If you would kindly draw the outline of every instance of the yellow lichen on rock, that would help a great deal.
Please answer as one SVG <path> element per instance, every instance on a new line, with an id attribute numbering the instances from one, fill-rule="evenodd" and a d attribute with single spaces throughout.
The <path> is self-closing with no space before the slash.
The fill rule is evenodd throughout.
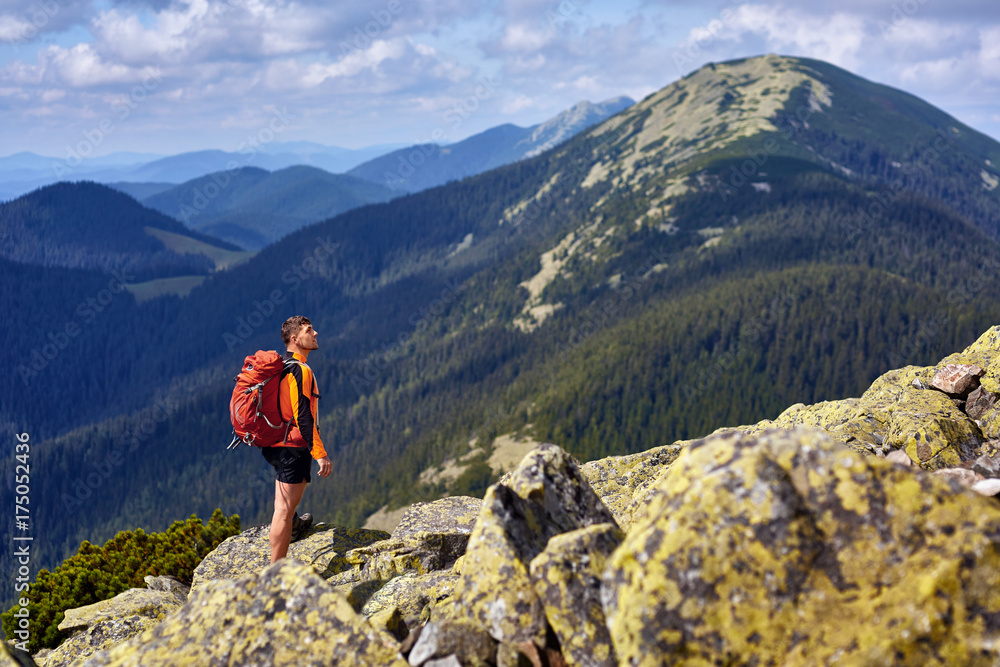
<path id="1" fill-rule="evenodd" d="M 622 531 L 614 524 L 598 524 L 553 537 L 543 552 L 531 560 L 530 569 L 537 594 L 542 603 L 549 626 L 558 638 L 564 657 L 569 665 L 585 665 L 592 667 L 617 664 L 600 599 L 600 582 L 606 560 L 623 539 Z"/>
<path id="2" fill-rule="evenodd" d="M 209 582 L 193 592 L 187 604 L 158 625 L 127 643 L 92 657 L 87 665 L 152 667 L 180 665 L 346 665 L 393 665 L 404 667 L 407 663 L 396 650 L 385 645 L 381 636 L 339 595 L 309 567 L 290 559 L 284 559 L 260 572 L 237 580 L 221 579 Z"/>
<path id="3" fill-rule="evenodd" d="M 1000 615 L 1000 507 L 942 478 L 859 455 L 818 429 L 772 430 L 754 438 L 731 432 L 691 444 L 660 482 L 650 504 L 608 563 L 603 582 L 609 626 L 620 661 L 635 665 L 696 664 L 995 664 L 995 653 L 985 650 L 999 639 L 993 619 Z"/>
<path id="4" fill-rule="evenodd" d="M 904 449 L 911 459 L 927 469 L 935 469 L 958 466 L 961 462 L 974 458 L 974 451 L 984 440 L 980 430 L 973 421 L 960 411 L 946 394 L 933 390 L 922 390 L 911 386 L 904 388 L 891 411 L 885 440 L 891 449 Z"/>

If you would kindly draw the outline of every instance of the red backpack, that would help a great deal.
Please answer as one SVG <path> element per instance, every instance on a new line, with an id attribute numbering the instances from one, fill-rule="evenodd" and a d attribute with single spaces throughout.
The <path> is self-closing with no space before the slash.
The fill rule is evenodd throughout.
<path id="1" fill-rule="evenodd" d="M 284 441 L 292 422 L 284 422 L 281 417 L 278 391 L 283 370 L 297 361 L 293 359 L 283 359 L 276 351 L 258 351 L 254 355 L 246 357 L 241 372 L 234 379 L 236 384 L 230 402 L 230 414 L 235 436 L 227 449 L 234 448 L 242 443 L 256 447 L 268 447 Z"/>

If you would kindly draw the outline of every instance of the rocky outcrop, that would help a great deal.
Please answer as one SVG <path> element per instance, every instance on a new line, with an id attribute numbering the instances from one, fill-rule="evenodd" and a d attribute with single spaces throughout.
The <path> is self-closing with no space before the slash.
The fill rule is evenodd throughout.
<path id="1" fill-rule="evenodd" d="M 995 664 L 995 645 L 1000 636 L 1000 504 L 970 493 L 946 479 L 857 454 L 818 429 L 770 430 L 753 438 L 735 432 L 711 437 L 688 447 L 662 481 L 604 572 L 604 596 L 609 628 L 620 660 L 636 665 L 691 664 Z"/>
<path id="2" fill-rule="evenodd" d="M 287 561 L 269 567 L 266 525 L 227 540 L 199 566 L 188 601 L 175 581 L 151 582 L 149 594 L 178 596 L 176 610 L 144 616 L 124 610 L 84 624 L 69 615 L 78 639 L 107 623 L 134 624 L 115 637 L 141 633 L 122 644 L 93 654 L 84 664 L 392 664 L 420 667 L 487 665 L 835 664 L 996 665 L 1000 660 L 1000 505 L 991 495 L 1000 494 L 1000 399 L 1000 327 L 993 327 L 970 347 L 932 367 L 906 367 L 881 375 L 861 397 L 790 408 L 773 420 L 722 430 L 706 438 L 580 465 L 556 445 L 540 445 L 482 499 L 452 498 L 410 506 L 392 534 L 320 525 L 291 547 Z M 94 640 L 86 650 L 67 643 L 64 654 L 105 648 Z"/>
<path id="3" fill-rule="evenodd" d="M 682 442 L 634 454 L 611 457 L 582 464 L 581 470 L 594 490 L 612 513 L 620 527 L 627 529 L 630 523 L 635 495 L 640 495 L 653 483 L 659 473 L 671 465 L 676 459 L 683 447 Z"/>
<path id="4" fill-rule="evenodd" d="M 348 552 L 388 538 L 389 534 L 383 531 L 360 529 L 347 529 L 326 524 L 317 524 L 310 529 L 306 536 L 290 545 L 288 552 L 288 557 L 304 564 L 310 565 L 320 573 L 328 576 L 354 567 L 345 558 Z M 240 578 L 251 572 L 259 572 L 270 563 L 269 525 L 251 528 L 225 540 L 198 565 L 193 574 L 192 590 L 196 590 L 211 580 Z"/>
<path id="5" fill-rule="evenodd" d="M 55 649 L 38 656 L 37 662 L 43 667 L 64 667 L 75 664 L 85 657 L 120 644 L 159 624 L 167 615 L 178 609 L 187 601 L 188 588 L 173 577 L 157 577 L 147 576 L 147 589 L 130 589 L 110 599 L 82 607 L 68 610 L 59 625 L 59 629 L 73 633 Z"/>
<path id="6" fill-rule="evenodd" d="M 338 593 L 310 567 L 291 559 L 284 559 L 260 572 L 237 579 L 218 579 L 206 583 L 192 591 L 188 604 L 142 635 L 107 652 L 94 655 L 82 664 L 92 667 L 99 665 L 148 667 L 182 665 L 395 665 L 403 667 L 407 664 L 395 647 L 384 645 L 382 636 Z"/>
<path id="7" fill-rule="evenodd" d="M 822 428 L 832 436 L 859 451 L 881 455 L 902 448 L 919 467 L 930 470 L 961 466 L 987 451 L 984 446 L 1000 437 L 1000 411 L 996 407 L 996 398 L 1000 390 L 1000 326 L 994 326 L 962 352 L 948 356 L 935 367 L 907 367 L 889 372 L 878 378 L 861 397 L 817 404 L 812 406 L 794 405 L 775 419 L 724 431 L 737 430 L 752 435 L 772 427 L 789 428 L 801 424 Z M 970 401 L 977 387 L 983 389 Z"/>
<path id="8" fill-rule="evenodd" d="M 471 533 L 482 504 L 482 499 L 461 496 L 453 496 L 430 502 L 416 503 L 408 508 L 393 531 L 391 537 L 397 540 L 401 540 L 421 532 L 444 535 L 467 535 Z"/>
<path id="9" fill-rule="evenodd" d="M 543 551 L 552 537 L 592 525 L 616 523 L 613 516 L 590 486 L 573 458 L 554 445 L 542 445 L 528 455 L 507 479 L 507 484 L 496 484 L 488 490 L 470 540 L 463 567 L 463 574 L 455 591 L 455 603 L 448 611 L 455 616 L 472 619 L 496 641 L 516 644 L 526 641 L 544 645 L 546 633 L 546 616 L 529 571 L 530 562 Z"/>

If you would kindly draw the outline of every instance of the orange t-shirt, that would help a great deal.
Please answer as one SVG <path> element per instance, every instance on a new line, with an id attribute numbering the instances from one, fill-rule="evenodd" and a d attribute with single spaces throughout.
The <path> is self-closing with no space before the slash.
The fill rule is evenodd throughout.
<path id="1" fill-rule="evenodd" d="M 279 402 L 283 421 L 292 423 L 286 440 L 277 446 L 309 447 L 313 458 L 318 460 L 327 456 L 318 428 L 318 399 L 320 398 L 313 373 L 301 355 L 286 352 L 284 359 L 294 359 L 300 363 L 291 363 L 281 378 L 279 389 Z"/>

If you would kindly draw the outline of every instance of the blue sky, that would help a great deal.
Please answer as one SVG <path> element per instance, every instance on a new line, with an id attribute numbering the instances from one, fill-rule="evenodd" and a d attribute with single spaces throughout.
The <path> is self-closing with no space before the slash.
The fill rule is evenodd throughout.
<path id="1" fill-rule="evenodd" d="M 823 59 L 867 78 L 912 92 L 987 134 L 1000 139 L 1000 2 L 981 0 L 852 0 L 826 1 L 728 0 L 716 2 L 635 0 L 523 0 L 479 2 L 464 0 L 352 0 L 344 3 L 309 0 L 0 0 L 0 157 L 25 150 L 60 157 L 82 140 L 94 146 L 94 155 L 118 151 L 172 153 L 209 148 L 234 151 L 250 137 L 272 127 L 275 141 L 307 140 L 353 148 L 376 144 L 426 142 L 436 133 L 451 142 L 504 122 L 534 125 L 585 98 L 594 102 L 624 94 L 639 99 L 707 63 L 774 52 Z"/>

